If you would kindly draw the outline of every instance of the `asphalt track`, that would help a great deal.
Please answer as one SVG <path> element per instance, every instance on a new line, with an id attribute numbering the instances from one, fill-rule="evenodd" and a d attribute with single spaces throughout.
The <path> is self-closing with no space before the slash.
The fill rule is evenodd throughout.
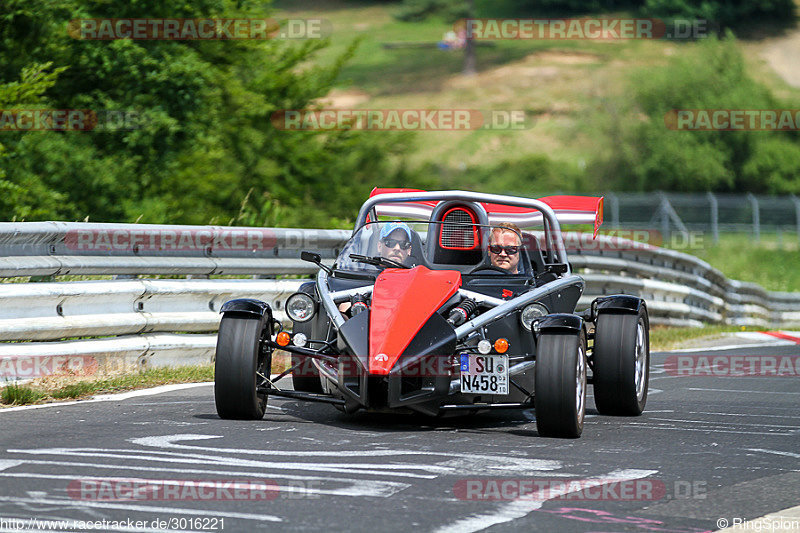
<path id="1" fill-rule="evenodd" d="M 215 413 L 211 384 L 154 395 L 0 412 L 0 531 L 32 530 L 67 531 L 191 531 L 561 531 L 596 532 L 641 531 L 698 532 L 716 530 L 727 522 L 758 517 L 800 504 L 800 379 L 798 375 L 737 377 L 703 374 L 677 376 L 675 354 L 653 354 L 651 389 L 645 415 L 635 418 L 599 417 L 590 398 L 583 438 L 572 441 L 538 437 L 534 411 L 495 412 L 452 420 L 362 413 L 347 417 L 327 405 L 272 398 L 265 420 L 254 422 L 220 420 Z M 769 361 L 798 360 L 800 345 L 787 345 L 679 354 L 683 365 L 692 356 L 759 356 Z M 207 493 L 189 490 L 200 482 L 224 488 L 232 481 L 251 482 L 250 490 Z M 148 485 L 162 489 L 132 500 L 123 489 Z M 43 524 L 31 520 L 66 520 L 92 523 Z M 165 498 L 167 485 L 182 489 Z M 531 494 L 532 481 L 541 492 Z"/>

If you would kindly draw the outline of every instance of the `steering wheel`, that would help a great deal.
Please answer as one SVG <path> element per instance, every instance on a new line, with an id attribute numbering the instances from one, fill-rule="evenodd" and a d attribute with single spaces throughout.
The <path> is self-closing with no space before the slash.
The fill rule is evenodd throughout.
<path id="1" fill-rule="evenodd" d="M 473 274 L 482 271 L 491 271 L 505 274 L 509 273 L 506 270 L 501 268 L 494 265 L 479 265 L 472 269 L 468 274 Z"/>

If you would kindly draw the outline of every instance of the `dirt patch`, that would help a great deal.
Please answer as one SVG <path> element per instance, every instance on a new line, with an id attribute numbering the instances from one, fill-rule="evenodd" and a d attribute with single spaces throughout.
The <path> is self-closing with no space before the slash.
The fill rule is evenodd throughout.
<path id="1" fill-rule="evenodd" d="M 773 70 L 791 86 L 796 88 L 800 88 L 800 53 L 800 30 L 797 30 L 784 37 L 773 39 L 765 45 L 761 55 L 767 62 Z"/>
<path id="2" fill-rule="evenodd" d="M 597 63 L 602 59 L 595 54 L 570 51 L 549 50 L 528 55 L 522 60 L 481 72 L 474 76 L 456 76 L 447 83 L 444 88 L 468 88 L 493 84 L 500 82 L 507 83 L 528 83 L 532 80 L 542 81 L 556 78 L 561 75 L 565 67 L 593 64 Z"/>
<path id="3" fill-rule="evenodd" d="M 318 103 L 326 108 L 343 109 L 353 108 L 370 100 L 370 95 L 362 91 L 352 89 L 348 90 L 332 89 L 326 96 L 319 99 Z"/>
<path id="4" fill-rule="evenodd" d="M 564 65 L 585 64 L 593 64 L 598 62 L 602 59 L 595 54 L 584 52 L 549 50 L 529 55 L 524 61 L 531 60 L 532 57 L 536 62 L 562 64 Z"/>

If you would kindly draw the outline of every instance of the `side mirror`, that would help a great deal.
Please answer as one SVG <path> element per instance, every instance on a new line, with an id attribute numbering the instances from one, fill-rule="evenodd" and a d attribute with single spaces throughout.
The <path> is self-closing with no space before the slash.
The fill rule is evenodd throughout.
<path id="1" fill-rule="evenodd" d="M 550 263 L 552 264 L 547 264 L 545 270 L 554 274 L 562 274 L 566 273 L 569 267 L 566 263 Z"/>
<path id="2" fill-rule="evenodd" d="M 301 251 L 300 258 L 305 261 L 311 262 L 317 264 L 321 264 L 321 258 L 320 254 L 312 252 L 306 251 Z"/>
<path id="3" fill-rule="evenodd" d="M 300 258 L 305 261 L 311 262 L 315 264 L 324 270 L 329 274 L 333 273 L 331 269 L 327 266 L 322 264 L 321 255 L 317 253 L 306 251 L 301 251 Z"/>

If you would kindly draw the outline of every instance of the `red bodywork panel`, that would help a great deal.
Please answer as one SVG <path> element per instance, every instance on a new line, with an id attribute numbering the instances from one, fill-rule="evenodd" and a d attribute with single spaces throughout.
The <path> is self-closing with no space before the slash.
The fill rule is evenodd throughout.
<path id="1" fill-rule="evenodd" d="M 411 269 L 386 269 L 377 278 L 373 289 L 369 330 L 369 370 L 370 374 L 387 375 L 397 360 L 428 319 L 449 299 L 457 292 L 461 285 L 461 275 L 459 271 L 445 270 L 432 271 L 422 265 Z"/>

